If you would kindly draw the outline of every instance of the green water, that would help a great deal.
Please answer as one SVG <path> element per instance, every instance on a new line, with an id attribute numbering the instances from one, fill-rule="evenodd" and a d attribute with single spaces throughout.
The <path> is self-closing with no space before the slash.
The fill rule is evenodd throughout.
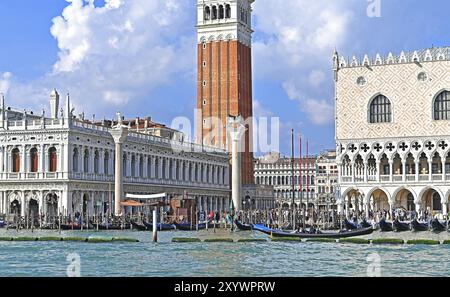
<path id="1" fill-rule="evenodd" d="M 0 236 L 34 236 L 39 237 L 48 236 L 81 237 L 96 236 L 119 237 L 132 237 L 140 240 L 140 243 L 96 243 L 74 242 L 0 242 L 0 276 L 67 276 L 68 261 L 67 256 L 74 253 L 79 255 L 80 276 L 173 276 L 177 277 L 190 276 L 255 276 L 366 276 L 374 255 L 379 259 L 381 276 L 450 276 L 450 268 L 447 262 L 450 257 L 450 245 L 427 246 L 423 245 L 369 245 L 322 243 L 259 242 L 249 243 L 171 243 L 172 237 L 198 237 L 202 238 L 232 237 L 236 240 L 240 238 L 268 238 L 262 234 L 249 232 L 236 232 L 231 235 L 229 231 L 173 232 L 162 232 L 158 234 L 159 240 L 157 244 L 151 242 L 152 232 L 120 231 L 64 231 L 60 233 L 53 231 L 19 231 L 2 229 Z"/>

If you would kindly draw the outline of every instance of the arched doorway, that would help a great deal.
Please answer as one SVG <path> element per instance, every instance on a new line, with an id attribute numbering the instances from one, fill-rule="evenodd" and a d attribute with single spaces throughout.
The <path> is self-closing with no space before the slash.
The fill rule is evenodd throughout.
<path id="1" fill-rule="evenodd" d="M 421 198 L 422 206 L 423 211 L 427 213 L 429 215 L 433 216 L 437 214 L 441 214 L 443 209 L 442 204 L 442 199 L 440 193 L 435 190 L 436 189 L 430 188 L 424 192 Z"/>
<path id="2" fill-rule="evenodd" d="M 84 194 L 83 196 L 82 203 L 82 209 L 83 217 L 86 217 L 88 214 L 88 208 L 89 198 L 88 194 Z"/>
<path id="3" fill-rule="evenodd" d="M 39 220 L 39 205 L 38 201 L 34 199 L 30 199 L 28 206 L 28 218 L 29 216 L 31 223 L 32 221 L 32 225 L 36 226 L 38 224 Z"/>
<path id="4" fill-rule="evenodd" d="M 18 199 L 14 199 L 10 204 L 10 214 L 13 214 L 19 216 L 21 213 L 21 205 L 19 200 Z"/>
<path id="5" fill-rule="evenodd" d="M 396 195 L 394 192 L 395 198 L 395 208 L 401 208 L 407 211 L 415 211 L 415 207 L 414 196 L 408 189 L 401 189 L 401 190 L 396 193 Z"/>
<path id="6" fill-rule="evenodd" d="M 46 214 L 48 218 L 54 218 L 58 216 L 58 196 L 54 193 L 49 193 L 47 196 L 45 201 L 46 205 L 45 204 L 46 210 Z"/>
<path id="7" fill-rule="evenodd" d="M 389 199 L 387 195 L 384 191 L 380 189 L 377 189 L 372 192 L 370 200 L 372 208 L 372 210 L 377 211 L 389 211 L 390 209 Z"/>

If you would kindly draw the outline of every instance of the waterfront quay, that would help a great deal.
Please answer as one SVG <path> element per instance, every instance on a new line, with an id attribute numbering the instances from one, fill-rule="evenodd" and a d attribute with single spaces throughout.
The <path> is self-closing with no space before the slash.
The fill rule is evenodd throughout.
<path id="1" fill-rule="evenodd" d="M 450 253 L 450 245 L 383 245 L 367 244 L 304 242 L 283 242 L 271 241 L 267 235 L 253 231 L 242 231 L 232 232 L 222 229 L 188 232 L 172 231 L 159 233 L 159 243 L 153 243 L 151 232 L 121 231 L 80 231 L 28 230 L 12 230 L 0 229 L 0 236 L 23 237 L 29 236 L 38 237 L 60 236 L 67 237 L 111 237 L 118 236 L 138 239 L 140 242 L 108 242 L 91 244 L 84 242 L 56 242 L 0 241 L 0 276 L 67 276 L 68 269 L 73 262 L 74 257 L 79 259 L 80 276 L 121 276 L 126 271 L 127 276 L 136 276 L 221 277 L 225 275 L 232 277 L 311 276 L 367 276 L 368 259 L 374 255 L 380 255 L 381 276 L 450 276 L 450 271 L 446 261 L 442 262 L 442 255 Z M 191 243 L 172 243 L 174 237 L 199 237 L 202 241 Z M 208 238 L 232 238 L 234 242 L 204 242 Z M 267 239 L 262 242 L 237 242 L 243 238 Z M 420 259 L 421 270 L 417 270 L 418 261 L 404 261 L 411 258 Z M 371 237 L 385 236 L 375 231 Z M 177 255 L 176 264 L 168 260 Z M 405 232 L 401 236 L 411 235 L 413 232 Z M 421 231 L 421 237 L 428 235 Z"/>

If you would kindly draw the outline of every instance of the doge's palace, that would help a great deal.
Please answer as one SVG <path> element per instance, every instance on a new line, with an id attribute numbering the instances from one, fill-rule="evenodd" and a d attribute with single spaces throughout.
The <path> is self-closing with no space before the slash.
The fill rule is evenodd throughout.
<path id="1" fill-rule="evenodd" d="M 450 47 L 443 47 L 410 52 L 402 52 L 398 55 L 394 55 L 370 57 L 366 55 L 361 59 L 355 57 L 347 59 L 335 52 L 333 59 L 335 80 L 337 157 L 341 198 L 340 202 L 344 209 L 383 210 L 391 211 L 397 208 L 420 212 L 427 211 L 435 215 L 447 215 L 450 187 Z"/>

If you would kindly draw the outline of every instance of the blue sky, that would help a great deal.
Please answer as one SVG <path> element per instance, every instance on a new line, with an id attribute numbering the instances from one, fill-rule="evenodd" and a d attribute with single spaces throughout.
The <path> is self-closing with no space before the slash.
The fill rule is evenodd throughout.
<path id="1" fill-rule="evenodd" d="M 176 116 L 186 116 L 192 119 L 196 101 L 196 61 L 195 0 L 111 0 L 95 1 L 92 7 L 79 0 L 70 1 L 56 0 L 17 0 L 0 2 L 0 91 L 5 92 L 8 105 L 38 111 L 47 107 L 47 96 L 54 86 L 63 94 L 69 91 L 78 114 L 83 111 L 89 119 L 94 112 L 97 118 L 112 118 L 119 109 L 127 116 L 149 116 L 168 125 Z M 312 153 L 334 147 L 333 92 L 331 58 L 334 47 L 347 58 L 353 54 L 357 56 L 394 53 L 450 44 L 449 0 L 381 0 L 381 17 L 369 18 L 366 9 L 371 3 L 366 0 L 257 0 L 254 5 L 254 47 L 253 58 L 255 115 L 281 117 L 281 151 L 286 154 L 290 152 L 289 135 L 291 127 L 309 139 Z"/>

